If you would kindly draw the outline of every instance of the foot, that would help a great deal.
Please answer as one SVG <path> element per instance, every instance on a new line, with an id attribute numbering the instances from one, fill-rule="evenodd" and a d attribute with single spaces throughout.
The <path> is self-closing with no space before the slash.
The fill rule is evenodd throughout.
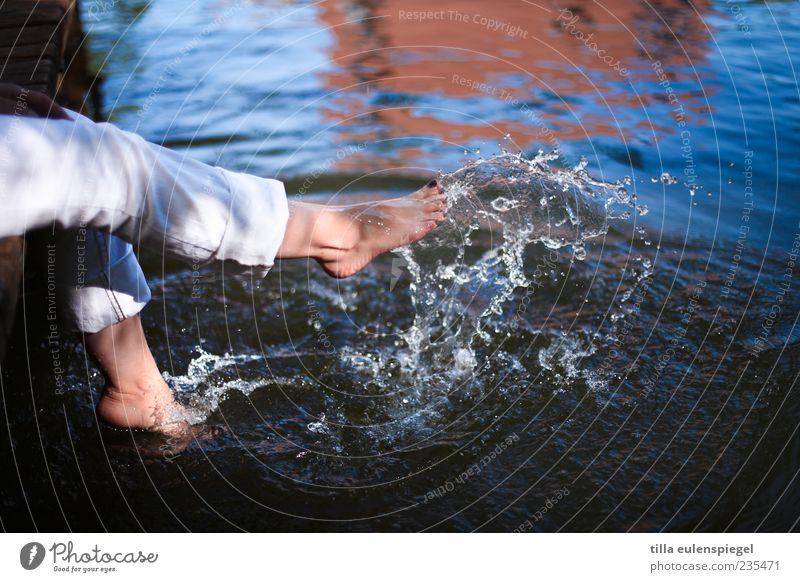
<path id="1" fill-rule="evenodd" d="M 145 338 L 140 319 L 138 314 L 95 333 L 86 335 L 86 348 L 98 364 L 106 379 L 107 385 L 96 409 L 98 418 L 109 425 L 119 428 L 151 430 L 173 435 L 188 428 L 183 408 L 175 401 L 169 388 L 160 373 Z"/>
<path id="2" fill-rule="evenodd" d="M 183 407 L 175 401 L 167 385 L 161 376 L 157 374 L 149 379 L 137 379 L 136 383 L 120 386 L 108 384 L 96 407 L 97 417 L 107 424 L 116 428 L 139 429 L 160 432 L 170 435 L 183 434 L 188 428 Z"/>
<path id="3" fill-rule="evenodd" d="M 338 278 L 348 277 L 361 270 L 378 255 L 419 240 L 438 226 L 445 218 L 446 201 L 443 190 L 435 180 L 408 196 L 388 200 L 327 208 L 331 216 L 321 220 L 322 227 L 330 232 L 330 236 L 324 237 L 323 243 L 315 258 L 329 275 Z"/>

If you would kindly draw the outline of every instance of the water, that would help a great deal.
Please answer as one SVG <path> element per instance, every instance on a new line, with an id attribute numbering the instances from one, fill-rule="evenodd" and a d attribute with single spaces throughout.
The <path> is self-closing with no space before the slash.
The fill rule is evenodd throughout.
<path id="1" fill-rule="evenodd" d="M 800 40 L 796 3 L 663 3 L 637 7 L 622 2 L 578 3 L 567 13 L 550 4 L 444 2 L 441 8 L 519 25 L 519 32 L 490 31 L 477 22 L 401 20 L 416 2 L 161 2 L 90 3 L 82 5 L 93 65 L 101 73 L 105 112 L 114 123 L 211 163 L 285 180 L 289 192 L 333 201 L 348 193 L 397 196 L 436 176 L 447 189 L 449 219 L 425 241 L 381 258 L 355 278 L 336 282 L 305 261 L 279 264 L 262 283 L 232 278 L 213 266 L 196 271 L 145 252 L 140 255 L 155 297 L 143 316 L 156 359 L 195 422 L 199 437 L 188 443 L 98 429 L 91 408 L 101 382 L 78 341 L 66 340 L 67 391 L 55 391 L 51 360 L 36 324 L 36 298 L 26 300 L 28 334 L 12 353 L 3 376 L 4 408 L 15 449 L 3 446 L 4 467 L 19 478 L 3 485 L 2 524 L 58 530 L 373 530 L 510 531 L 528 522 L 537 531 L 780 530 L 795 528 L 798 515 L 797 274 L 792 262 L 800 217 L 792 187 L 798 183 L 798 88 L 792 55 Z M 606 65 L 580 38 L 589 33 L 627 73 Z"/>
<path id="2" fill-rule="evenodd" d="M 423 241 L 398 250 L 394 265 L 408 271 L 408 302 L 415 319 L 407 329 L 391 334 L 351 338 L 336 350 L 323 325 L 320 312 L 336 308 L 353 311 L 359 300 L 357 291 L 345 303 L 339 294 L 324 297 L 334 304 L 320 309 L 312 298 L 306 308 L 313 333 L 325 340 L 330 361 L 318 377 L 308 378 L 308 385 L 335 386 L 346 376 L 354 386 L 350 391 L 335 390 L 324 405 L 335 410 L 344 402 L 347 409 L 339 413 L 319 412 L 319 420 L 306 425 L 312 433 L 331 435 L 346 427 L 364 431 L 369 452 L 377 452 L 389 442 L 400 447 L 415 445 L 416 435 L 441 430 L 441 421 L 452 413 L 452 395 L 468 394 L 481 397 L 494 388 L 485 373 L 498 353 L 485 350 L 499 340 L 499 349 L 523 314 L 509 312 L 518 308 L 511 300 L 516 292 L 529 293 L 538 286 L 543 273 L 526 274 L 525 253 L 528 246 L 539 242 L 551 251 L 543 258 L 553 280 L 560 280 L 558 248 L 570 246 L 573 260 L 585 260 L 587 240 L 607 233 L 611 222 L 628 218 L 632 209 L 642 215 L 647 209 L 633 204 L 623 182 L 605 183 L 589 177 L 584 162 L 572 169 L 553 169 L 550 165 L 558 156 L 541 154 L 530 160 L 519 154 L 503 154 L 489 159 L 472 161 L 458 171 L 438 176 L 448 198 L 448 221 Z M 259 355 L 243 354 L 216 356 L 198 347 L 199 356 L 191 360 L 186 374 L 178 377 L 165 374 L 195 424 L 205 421 L 232 389 L 248 396 L 258 389 L 296 383 L 292 378 L 262 379 L 264 359 Z M 503 356 L 507 382 L 527 368 L 513 352 Z M 357 412 L 351 403 L 373 397 L 368 414 Z M 319 357 L 315 352 L 304 353 L 292 348 L 282 355 L 302 359 Z M 240 370 L 254 367 L 255 379 L 241 378 Z M 482 234 L 494 235 L 495 245 L 476 240 Z M 265 362 L 271 362 L 278 355 L 270 349 Z M 338 415 L 340 423 L 330 423 L 328 415 Z M 642 268 L 639 279 L 651 274 Z M 238 372 L 232 379 L 228 375 L 234 369 Z M 466 261 L 468 252 L 476 258 Z M 618 206 L 628 210 L 614 212 Z"/>

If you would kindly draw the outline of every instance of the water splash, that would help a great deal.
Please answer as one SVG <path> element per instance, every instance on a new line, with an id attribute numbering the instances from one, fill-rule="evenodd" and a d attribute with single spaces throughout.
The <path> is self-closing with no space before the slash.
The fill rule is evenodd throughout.
<path id="1" fill-rule="evenodd" d="M 165 371 L 163 376 L 176 398 L 184 407 L 186 412 L 185 419 L 191 423 L 199 423 L 207 419 L 210 414 L 219 407 L 221 400 L 232 391 L 239 391 L 247 396 L 257 389 L 279 383 L 279 378 L 248 379 L 240 377 L 237 371 L 237 366 L 259 361 L 263 362 L 263 356 L 252 354 L 225 354 L 221 356 L 209 353 L 197 346 L 198 356 L 189 363 L 186 374 L 174 376 Z"/>
<path id="2" fill-rule="evenodd" d="M 423 241 L 401 250 L 412 274 L 411 294 L 416 313 L 415 323 L 404 337 L 410 353 L 405 360 L 407 373 L 425 373 L 464 368 L 463 361 L 472 361 L 471 368 L 479 368 L 478 346 L 491 344 L 492 336 L 506 331 L 514 316 L 508 313 L 509 304 L 516 291 L 528 289 L 533 283 L 525 263 L 526 249 L 536 242 L 553 251 L 569 248 L 572 252 L 570 260 L 585 261 L 587 240 L 607 233 L 611 221 L 628 219 L 634 211 L 644 215 L 648 209 L 635 203 L 635 196 L 628 192 L 629 178 L 614 182 L 606 182 L 589 176 L 585 157 L 574 168 L 554 168 L 549 164 L 559 158 L 558 152 L 540 154 L 530 160 L 520 154 L 504 154 L 487 159 L 474 160 L 455 172 L 441 175 L 439 179 L 447 194 L 449 206 L 447 222 Z M 550 264 L 554 277 L 562 276 Z"/>
<path id="3" fill-rule="evenodd" d="M 374 337 L 352 337 L 308 383 L 335 386 L 339 394 L 324 392 L 327 405 L 307 412 L 317 420 L 304 425 L 309 433 L 335 440 L 342 426 L 363 426 L 365 443 L 397 442 L 409 433 L 414 440 L 451 416 L 458 405 L 469 406 L 502 378 L 505 386 L 523 381 L 533 361 L 566 382 L 580 377 L 595 387 L 602 385 L 602 377 L 580 373 L 581 359 L 595 353 L 590 340 L 558 347 L 551 341 L 538 348 L 539 356 L 526 364 L 517 355 L 503 349 L 503 341 L 524 322 L 514 298 L 564 278 L 571 262 L 586 260 L 588 240 L 606 234 L 612 221 L 647 212 L 627 189 L 630 179 L 607 183 L 589 175 L 585 158 L 573 168 L 550 167 L 560 157 L 556 151 L 529 159 L 512 153 L 473 161 L 456 171 L 439 176 L 449 201 L 448 220 L 422 241 L 398 250 L 410 275 L 409 294 L 414 322 L 394 340 L 377 346 Z M 248 394 L 259 388 L 282 382 L 296 386 L 297 379 L 237 377 L 236 368 L 249 365 L 265 366 L 262 355 L 215 355 L 203 352 L 191 363 L 185 376 L 167 378 L 195 419 L 201 420 L 217 408 L 224 395 L 233 389 Z M 343 305 L 341 296 L 313 280 L 308 291 L 334 308 L 354 310 L 355 294 Z M 542 263 L 530 264 L 531 246 L 548 253 Z M 343 407 L 342 398 L 358 401 Z"/>

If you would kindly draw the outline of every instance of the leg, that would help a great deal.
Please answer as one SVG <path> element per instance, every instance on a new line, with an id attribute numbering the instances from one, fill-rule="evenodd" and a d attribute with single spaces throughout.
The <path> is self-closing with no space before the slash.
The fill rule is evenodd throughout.
<path id="1" fill-rule="evenodd" d="M 56 261 L 59 292 L 65 300 L 59 302 L 61 310 L 85 337 L 86 350 L 99 366 L 107 381 L 107 385 L 97 407 L 98 418 L 118 428 L 138 428 L 174 432 L 181 409 L 175 402 L 155 363 L 146 341 L 138 314 L 150 298 L 149 290 L 131 245 L 117 238 L 98 231 L 83 229 L 64 233 L 56 246 L 63 260 Z"/>

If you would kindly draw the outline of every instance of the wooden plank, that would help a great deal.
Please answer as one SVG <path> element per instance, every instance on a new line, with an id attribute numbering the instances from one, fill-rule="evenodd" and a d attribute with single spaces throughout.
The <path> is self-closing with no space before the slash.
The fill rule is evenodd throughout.
<path id="1" fill-rule="evenodd" d="M 60 33 L 58 29 L 60 21 L 56 21 L 53 25 L 48 23 L 44 24 L 27 24 L 21 23 L 25 28 L 8 27 L 4 24 L 0 31 L 0 46 L 5 47 L 13 47 L 19 45 L 42 45 L 60 40 Z"/>
<path id="2" fill-rule="evenodd" d="M 74 6 L 75 2 L 72 0 L 0 0 L 0 12 L 4 17 L 13 18 L 20 16 L 28 16 L 35 12 L 35 17 L 40 20 L 51 19 L 60 19 L 66 11 Z"/>
<path id="3" fill-rule="evenodd" d="M 35 84 L 53 88 L 46 93 L 52 94 L 55 88 L 55 78 L 59 71 L 58 66 L 53 62 L 46 60 L 35 60 L 16 62 L 6 67 L 0 77 L 0 81 L 11 81 L 29 88 L 30 84 Z"/>
<path id="4" fill-rule="evenodd" d="M 40 58 L 59 60 L 61 55 L 61 48 L 53 42 L 43 45 L 39 44 L 27 45 L 18 45 L 11 47 L 4 47 L 0 46 L 0 68 L 2 68 L 3 64 L 13 62 L 13 59 Z"/>
<path id="5" fill-rule="evenodd" d="M 64 46 L 62 50 L 62 57 L 64 68 L 57 80 L 55 96 L 59 103 L 92 119 L 99 120 L 100 116 L 101 101 L 99 89 L 95 77 L 89 74 L 89 67 L 86 46 L 86 39 L 82 29 L 81 19 L 76 0 L 71 0 L 71 4 L 76 7 L 68 12 L 69 18 L 65 23 Z"/>
<path id="6" fill-rule="evenodd" d="M 3 332 L 0 336 L 0 356 L 5 354 L 7 339 L 13 324 L 19 287 L 19 283 L 23 268 L 23 261 L 24 243 L 22 237 L 11 237 L 0 240 L 0 328 Z"/>
<path id="7" fill-rule="evenodd" d="M 0 0 L 0 80 L 14 83 L 31 90 L 42 91 L 54 97 L 65 65 L 64 53 L 67 46 L 68 35 L 75 32 L 76 0 Z M 23 273 L 25 245 L 23 237 L 0 238 L 0 362 L 2 362 L 12 328 L 21 278 Z"/>

